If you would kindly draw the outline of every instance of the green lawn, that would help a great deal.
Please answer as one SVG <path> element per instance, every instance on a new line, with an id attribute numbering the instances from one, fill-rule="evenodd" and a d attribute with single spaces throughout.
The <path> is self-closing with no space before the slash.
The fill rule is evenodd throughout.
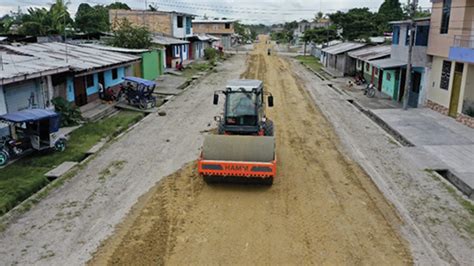
<path id="1" fill-rule="evenodd" d="M 119 134 L 143 118 L 143 114 L 136 112 L 127 112 L 123 111 L 114 116 L 92 123 L 86 124 L 72 133 L 71 134 L 67 144 L 67 149 L 63 152 L 34 153 L 0 170 L 0 215 L 2 215 L 33 194 L 49 183 L 44 174 L 56 166 L 65 161 L 74 161 L 78 162 L 83 159 L 87 151 L 104 137 L 112 137 Z"/>
<path id="2" fill-rule="evenodd" d="M 304 56 L 300 55 L 295 58 L 298 60 L 309 67 L 315 71 L 320 71 L 322 67 L 322 65 L 319 60 L 319 59 L 313 56 Z"/>

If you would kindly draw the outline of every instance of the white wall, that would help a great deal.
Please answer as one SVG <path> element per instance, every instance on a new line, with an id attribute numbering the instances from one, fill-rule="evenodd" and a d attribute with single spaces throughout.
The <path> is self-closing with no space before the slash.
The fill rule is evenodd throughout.
<path id="1" fill-rule="evenodd" d="M 428 84 L 428 88 L 427 99 L 430 100 L 447 108 L 449 108 L 450 92 L 451 92 L 452 82 L 454 74 L 454 62 L 452 65 L 451 70 L 449 90 L 445 90 L 440 88 L 440 84 L 442 69 L 443 60 L 449 60 L 445 58 L 434 56 L 433 58 L 430 78 L 430 82 Z"/>

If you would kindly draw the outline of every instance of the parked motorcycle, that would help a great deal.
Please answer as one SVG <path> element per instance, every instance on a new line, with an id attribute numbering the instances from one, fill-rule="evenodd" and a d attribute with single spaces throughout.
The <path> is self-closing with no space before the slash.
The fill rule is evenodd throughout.
<path id="1" fill-rule="evenodd" d="M 367 85 L 364 90 L 364 95 L 367 95 L 367 97 L 372 98 L 374 97 L 376 93 L 376 89 L 374 85 L 371 83 Z"/>

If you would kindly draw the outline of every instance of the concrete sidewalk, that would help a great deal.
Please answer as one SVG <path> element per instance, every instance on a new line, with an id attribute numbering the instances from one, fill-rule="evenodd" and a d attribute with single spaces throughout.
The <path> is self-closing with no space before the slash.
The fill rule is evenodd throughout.
<path id="1" fill-rule="evenodd" d="M 428 169 L 443 170 L 449 170 L 450 173 L 444 176 L 470 198 L 474 198 L 474 129 L 457 122 L 451 118 L 438 113 L 428 108 L 418 108 L 405 111 L 401 109 L 371 109 L 372 112 L 409 141 L 416 146 L 411 148 L 413 155 L 425 155 L 423 156 L 413 156 L 419 165 Z"/>

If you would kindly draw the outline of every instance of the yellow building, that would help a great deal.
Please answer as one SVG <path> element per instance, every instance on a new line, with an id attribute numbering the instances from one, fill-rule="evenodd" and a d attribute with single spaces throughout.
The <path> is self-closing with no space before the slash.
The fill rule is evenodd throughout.
<path id="1" fill-rule="evenodd" d="M 427 106 L 433 109 L 450 116 L 471 127 L 474 127 L 474 25 L 474 0 L 442 0 L 444 1 L 433 1 L 428 49 L 427 54 L 433 56 L 427 101 Z"/>

